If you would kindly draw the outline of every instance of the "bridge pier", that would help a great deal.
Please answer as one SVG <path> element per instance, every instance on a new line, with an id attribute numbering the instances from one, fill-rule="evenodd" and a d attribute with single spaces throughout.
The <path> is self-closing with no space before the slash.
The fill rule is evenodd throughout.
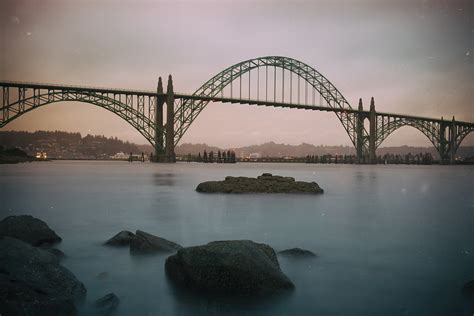
<path id="1" fill-rule="evenodd" d="M 166 138 L 165 155 L 166 153 L 165 162 L 175 162 L 176 160 L 174 149 L 174 117 L 175 119 L 174 111 L 174 102 L 175 98 L 174 93 L 172 77 L 170 74 L 168 78 L 166 98 L 167 108 L 166 134 Z"/>
<path id="2" fill-rule="evenodd" d="M 377 123 L 374 98 L 372 96 L 371 101 L 370 108 L 369 121 L 370 125 L 369 129 L 369 163 L 372 164 L 376 164 L 376 137 Z"/>
<path id="3" fill-rule="evenodd" d="M 455 120 L 454 116 L 453 116 L 451 125 L 449 131 L 449 144 L 450 142 L 449 151 L 449 160 L 450 164 L 455 164 L 456 144 L 457 131 L 456 128 Z"/>
<path id="4" fill-rule="evenodd" d="M 364 163 L 364 159 L 363 155 L 364 155 L 363 149 L 364 143 L 364 137 L 363 132 L 364 120 L 365 118 L 363 112 L 362 114 L 363 108 L 362 100 L 360 97 L 359 102 L 358 109 L 359 113 L 356 114 L 356 120 L 357 118 L 356 125 L 356 147 L 357 163 L 360 164 Z"/>
<path id="5" fill-rule="evenodd" d="M 159 77 L 158 81 L 156 102 L 155 113 L 155 153 L 154 162 L 159 162 L 164 160 L 164 155 L 165 153 L 163 149 L 164 148 L 163 139 L 163 107 L 165 102 L 165 98 L 163 94 L 163 88 L 162 79 L 163 78 Z"/>

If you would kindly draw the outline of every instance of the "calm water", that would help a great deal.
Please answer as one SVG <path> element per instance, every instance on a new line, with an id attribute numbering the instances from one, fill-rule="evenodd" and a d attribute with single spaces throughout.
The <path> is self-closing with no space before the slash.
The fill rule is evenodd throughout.
<path id="1" fill-rule="evenodd" d="M 87 300 L 80 313 L 91 314 L 90 303 L 110 291 L 121 298 L 118 315 L 400 315 L 472 315 L 473 307 L 459 290 L 464 283 L 474 278 L 474 167 L 454 166 L 349 166 L 290 164 L 249 164 L 221 165 L 185 164 L 165 165 L 118 162 L 47 162 L 0 166 L 0 217 L 16 214 L 30 214 L 46 221 L 64 240 L 59 246 L 68 256 L 63 262 L 88 288 Z M 101 246 L 102 242 L 123 229 L 134 231 L 140 229 L 188 246 L 206 243 L 213 240 L 246 239 L 267 243 L 277 250 L 293 247 L 305 248 L 318 253 L 320 257 L 314 260 L 295 260 L 280 258 L 282 269 L 295 282 L 296 290 L 290 294 L 266 299 L 204 297 L 174 288 L 164 274 L 165 255 L 134 257 L 125 249 L 113 249 Z M 200 181 L 222 179 L 227 175 L 256 176 L 264 172 L 318 182 L 326 194 L 318 196 L 294 195 L 208 195 L 195 193 L 194 189 Z M 102 272 L 108 272 L 106 280 L 95 277 Z"/>

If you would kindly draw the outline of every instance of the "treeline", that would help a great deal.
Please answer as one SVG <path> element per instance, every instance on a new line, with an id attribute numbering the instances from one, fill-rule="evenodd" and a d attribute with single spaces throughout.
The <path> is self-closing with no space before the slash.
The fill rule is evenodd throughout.
<path id="1" fill-rule="evenodd" d="M 102 135 L 87 135 L 82 137 L 80 133 L 72 133 L 60 131 L 37 131 L 32 133 L 19 131 L 0 131 L 0 145 L 7 147 L 16 147 L 21 149 L 34 156 L 39 151 L 47 151 L 48 157 L 55 158 L 107 158 L 119 152 L 130 152 L 137 153 L 141 152 L 135 144 L 123 141 L 115 137 L 108 138 Z"/>
<path id="2" fill-rule="evenodd" d="M 413 155 L 414 154 L 409 153 L 406 155 L 391 154 L 387 153 L 386 154 L 377 156 L 377 163 L 380 164 L 431 164 L 435 161 L 431 153 L 421 153 Z M 319 163 L 326 164 L 324 163 L 345 164 L 352 164 L 357 162 L 357 157 L 354 155 L 333 155 L 329 154 L 320 156 L 316 155 L 308 155 L 306 158 L 306 163 Z M 368 158 L 363 156 L 361 163 L 365 163 L 368 162 Z"/>
<path id="3" fill-rule="evenodd" d="M 193 162 L 214 163 L 236 163 L 236 157 L 235 152 L 228 150 L 227 152 L 218 150 L 216 155 L 213 150 L 208 153 L 205 149 L 203 153 L 202 156 L 200 151 L 197 156 L 195 155 L 188 154 L 187 159 L 188 162 Z"/>

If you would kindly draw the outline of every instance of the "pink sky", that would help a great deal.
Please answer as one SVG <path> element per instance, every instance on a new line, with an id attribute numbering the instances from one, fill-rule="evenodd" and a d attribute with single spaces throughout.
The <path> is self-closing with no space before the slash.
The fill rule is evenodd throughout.
<path id="1" fill-rule="evenodd" d="M 173 75 L 175 91 L 191 93 L 212 76 L 231 65 L 250 58 L 272 55 L 288 56 L 309 64 L 326 76 L 355 107 L 359 98 L 363 98 L 367 108 L 371 95 L 375 97 L 377 110 L 433 117 L 455 117 L 459 120 L 474 121 L 472 46 L 472 21 L 473 3 L 468 1 L 266 1 L 2 1 L 0 5 L 0 32 L 2 44 L 0 51 L 0 80 L 7 80 L 58 83 L 120 88 L 155 89 L 158 76 Z M 349 146 L 351 142 L 334 114 L 227 104 L 210 104 L 193 124 L 181 142 L 201 142 L 226 147 L 254 144 L 270 141 L 294 144 L 305 143 Z M 1 130 L 62 130 L 114 136 L 137 143 L 146 143 L 145 139 L 127 123 L 106 110 L 84 103 L 58 103 L 30 112 Z M 381 146 L 404 145 L 431 145 L 426 137 L 413 128 L 405 127 L 392 134 Z M 474 136 L 470 134 L 462 145 L 474 145 Z"/>

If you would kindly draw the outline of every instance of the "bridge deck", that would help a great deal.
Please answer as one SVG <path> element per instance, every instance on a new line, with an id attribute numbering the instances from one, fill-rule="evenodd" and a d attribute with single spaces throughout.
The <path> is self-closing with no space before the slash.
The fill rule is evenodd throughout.
<path id="1" fill-rule="evenodd" d="M 369 114 L 370 112 L 366 110 L 360 111 L 356 109 L 346 108 L 331 108 L 326 106 L 305 104 L 301 104 L 282 102 L 277 102 L 265 100 L 251 100 L 220 97 L 212 97 L 175 93 L 175 98 L 179 98 L 193 100 L 199 100 L 212 102 L 231 103 L 287 108 L 332 112 L 359 113 Z M 19 82 L 13 81 L 0 81 L 0 86 L 5 87 L 28 88 L 35 89 L 63 90 L 81 92 L 90 92 L 108 94 L 106 93 L 116 94 L 143 95 L 152 97 L 160 95 L 155 91 L 147 90 L 125 89 L 120 89 L 96 87 L 71 85 L 63 85 L 44 83 Z M 398 118 L 429 121 L 430 122 L 449 122 L 449 120 L 444 120 L 433 118 L 384 112 L 376 112 L 377 115 Z M 468 127 L 474 127 L 474 123 L 462 121 L 455 121 L 456 124 Z"/>

